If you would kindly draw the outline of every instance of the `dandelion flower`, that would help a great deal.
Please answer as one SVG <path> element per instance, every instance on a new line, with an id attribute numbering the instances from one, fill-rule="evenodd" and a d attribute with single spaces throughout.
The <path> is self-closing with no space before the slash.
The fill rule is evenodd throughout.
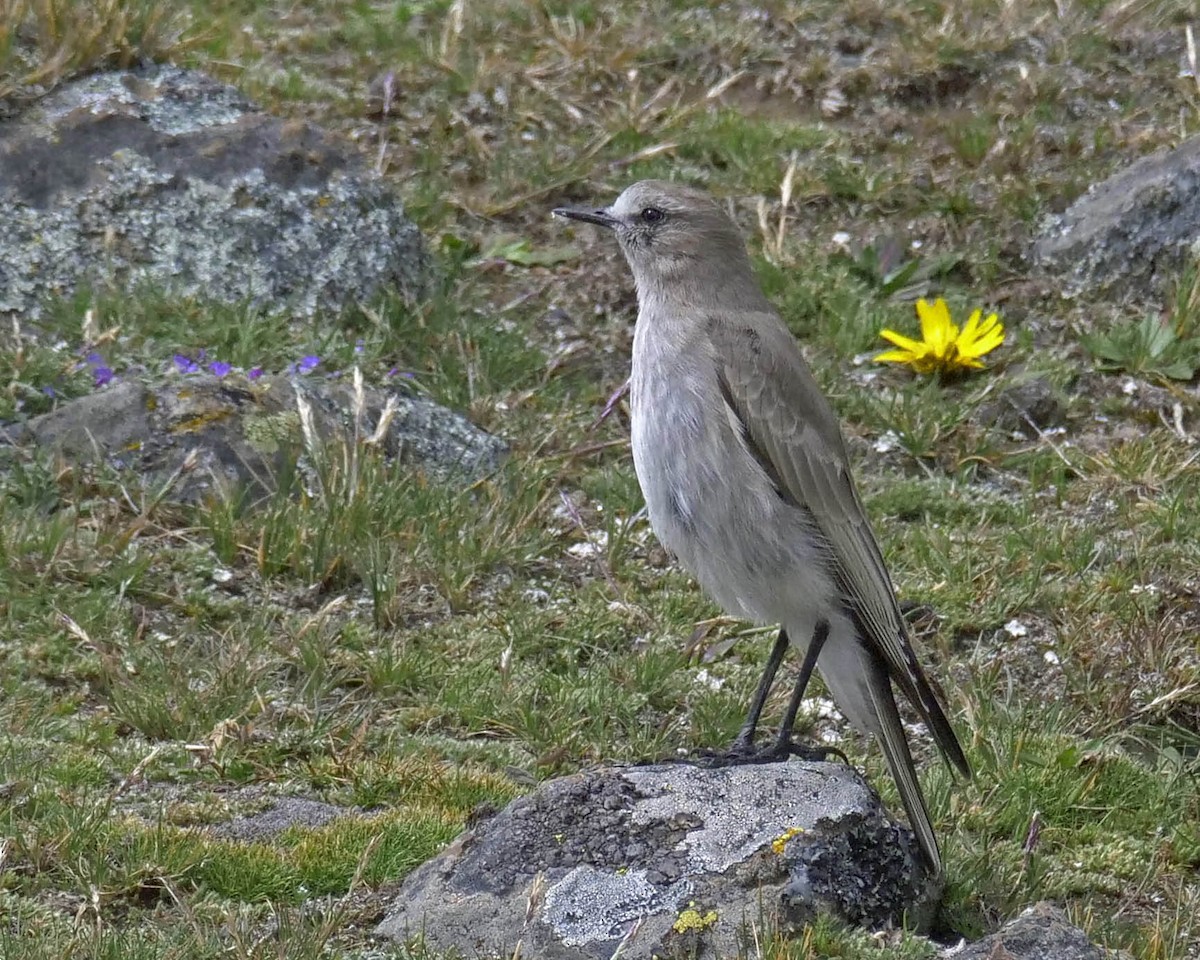
<path id="1" fill-rule="evenodd" d="M 875 356 L 875 361 L 907 364 L 920 374 L 942 373 L 947 374 L 984 367 L 980 358 L 1002 344 L 1005 338 L 1004 329 L 995 312 L 982 320 L 982 310 L 976 308 L 961 330 L 953 323 L 948 305 L 939 297 L 933 304 L 923 299 L 917 302 L 916 308 L 921 324 L 921 340 L 915 340 L 890 329 L 881 330 L 881 336 L 899 348 L 886 351 Z"/>

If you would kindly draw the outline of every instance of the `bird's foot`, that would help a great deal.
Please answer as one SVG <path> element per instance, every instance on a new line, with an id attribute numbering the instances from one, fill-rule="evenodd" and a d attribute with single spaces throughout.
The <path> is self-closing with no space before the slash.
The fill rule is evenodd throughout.
<path id="1" fill-rule="evenodd" d="M 752 733 L 747 737 L 743 731 L 726 749 L 703 749 L 699 751 L 697 759 L 702 765 L 715 768 L 719 767 L 734 766 L 766 761 L 757 759 L 761 751 L 754 743 Z"/>
<path id="2" fill-rule="evenodd" d="M 828 762 L 830 757 L 836 757 L 844 766 L 851 766 L 850 761 L 842 751 L 835 747 L 821 746 L 813 744 L 802 744 L 789 740 L 782 742 L 776 741 L 775 745 L 770 749 L 777 754 L 780 760 L 794 756 L 806 762 Z"/>
<path id="3" fill-rule="evenodd" d="M 700 752 L 698 759 L 702 765 L 715 768 L 720 767 L 779 762 L 795 757 L 807 762 L 825 762 L 831 756 L 837 757 L 843 764 L 850 766 L 848 758 L 837 748 L 798 743 L 790 738 L 776 738 L 770 745 L 761 747 L 754 745 L 753 738 L 739 735 L 726 750 L 705 750 Z"/>

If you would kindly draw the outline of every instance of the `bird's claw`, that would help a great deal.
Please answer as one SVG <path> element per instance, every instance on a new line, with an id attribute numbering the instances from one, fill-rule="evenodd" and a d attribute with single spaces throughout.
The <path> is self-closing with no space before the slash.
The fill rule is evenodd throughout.
<path id="1" fill-rule="evenodd" d="M 752 740 L 739 736 L 726 750 L 701 750 L 698 759 L 702 765 L 713 768 L 779 762 L 795 757 L 807 762 L 826 762 L 830 756 L 836 756 L 844 765 L 851 766 L 848 758 L 838 748 L 795 743 L 791 738 L 774 740 L 769 746 L 757 747 Z"/>

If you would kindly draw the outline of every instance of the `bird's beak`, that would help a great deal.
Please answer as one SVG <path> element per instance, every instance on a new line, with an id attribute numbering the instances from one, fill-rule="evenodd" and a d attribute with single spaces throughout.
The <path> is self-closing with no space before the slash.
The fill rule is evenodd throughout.
<path id="1" fill-rule="evenodd" d="M 556 208 L 551 212 L 555 216 L 590 223 L 611 229 L 616 227 L 619 221 L 605 209 L 575 208 Z"/>

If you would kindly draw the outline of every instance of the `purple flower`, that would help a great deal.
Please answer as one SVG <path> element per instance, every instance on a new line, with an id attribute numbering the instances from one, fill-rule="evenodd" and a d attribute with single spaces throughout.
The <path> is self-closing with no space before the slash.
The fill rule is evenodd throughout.
<path id="1" fill-rule="evenodd" d="M 306 373 L 310 372 L 318 366 L 320 362 L 320 358 L 314 355 L 305 355 L 299 362 L 297 366 L 299 372 Z"/>
<path id="2" fill-rule="evenodd" d="M 254 381 L 260 378 L 263 374 L 263 368 L 261 367 L 255 367 L 248 371 L 247 376 L 249 380 Z"/>
<path id="3" fill-rule="evenodd" d="M 198 364 L 190 358 L 182 354 L 176 353 L 173 358 L 173 362 L 179 372 L 185 374 L 197 372 L 199 368 Z"/>
<path id="4" fill-rule="evenodd" d="M 105 362 L 102 356 L 98 352 L 92 351 L 86 355 L 86 361 L 92 369 L 95 385 L 97 388 L 105 386 L 115 378 L 115 373 Z"/>
<path id="5" fill-rule="evenodd" d="M 354 350 L 355 354 L 360 354 L 364 351 L 365 343 L 364 338 L 357 338 Z"/>
<path id="6" fill-rule="evenodd" d="M 223 378 L 231 372 L 232 368 L 231 364 L 221 361 L 214 361 L 209 364 L 208 369 L 210 373 L 219 378 Z"/>
<path id="7" fill-rule="evenodd" d="M 396 367 L 392 367 L 385 375 L 389 377 L 398 376 L 405 379 L 415 379 L 415 374 L 410 371 L 403 371 Z"/>
<path id="8" fill-rule="evenodd" d="M 57 397 L 57 391 L 51 385 L 46 385 L 41 388 L 41 392 L 46 396 L 52 398 Z"/>

